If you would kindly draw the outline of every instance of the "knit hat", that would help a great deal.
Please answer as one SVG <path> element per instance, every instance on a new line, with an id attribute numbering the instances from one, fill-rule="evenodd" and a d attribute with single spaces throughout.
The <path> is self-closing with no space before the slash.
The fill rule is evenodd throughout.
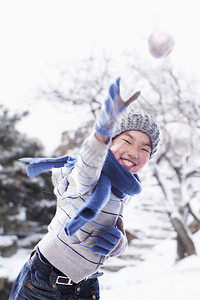
<path id="1" fill-rule="evenodd" d="M 112 137 L 113 138 L 128 130 L 135 130 L 140 131 L 148 135 L 151 141 L 152 150 L 151 153 L 150 157 L 152 157 L 157 150 L 158 149 L 158 145 L 160 138 L 159 139 L 160 133 L 159 128 L 156 122 L 152 116 L 141 110 L 136 110 L 133 108 L 127 108 L 126 110 L 121 116 L 117 122 L 113 132 Z"/>

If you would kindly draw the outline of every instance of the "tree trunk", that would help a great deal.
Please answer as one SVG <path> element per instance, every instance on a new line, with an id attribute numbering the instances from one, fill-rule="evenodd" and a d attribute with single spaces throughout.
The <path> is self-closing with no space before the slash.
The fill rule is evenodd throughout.
<path id="1" fill-rule="evenodd" d="M 167 211 L 171 221 L 177 233 L 177 251 L 178 259 L 182 259 L 190 255 L 197 254 L 196 251 L 195 246 L 190 236 L 190 232 L 188 228 L 184 223 L 182 217 L 178 211 L 177 212 L 177 208 L 174 203 L 172 194 L 170 189 L 168 188 L 159 171 L 155 166 L 154 171 L 154 175 L 157 179 L 160 186 L 164 195 L 166 208 Z"/>
<path id="2" fill-rule="evenodd" d="M 192 255 L 197 254 L 196 251 L 195 246 L 190 236 L 190 234 L 187 229 L 179 218 L 175 216 L 171 215 L 170 218 L 173 225 L 178 235 L 177 236 L 177 249 L 178 259 L 182 259 L 185 257 Z"/>

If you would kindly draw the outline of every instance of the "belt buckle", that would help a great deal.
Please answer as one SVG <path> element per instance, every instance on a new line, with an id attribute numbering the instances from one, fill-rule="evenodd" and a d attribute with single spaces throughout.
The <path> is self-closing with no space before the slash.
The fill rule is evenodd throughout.
<path id="1" fill-rule="evenodd" d="M 65 285 L 67 285 L 72 286 L 73 284 L 72 280 L 70 278 L 63 276 L 58 276 L 56 280 L 56 284 Z"/>

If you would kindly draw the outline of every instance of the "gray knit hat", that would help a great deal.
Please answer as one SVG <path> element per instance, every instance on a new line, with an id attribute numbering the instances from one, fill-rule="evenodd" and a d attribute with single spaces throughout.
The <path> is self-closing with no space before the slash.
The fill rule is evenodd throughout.
<path id="1" fill-rule="evenodd" d="M 150 157 L 152 157 L 157 150 L 158 149 L 158 145 L 160 138 L 159 139 L 160 133 L 159 128 L 156 122 L 152 116 L 141 110 L 136 110 L 133 108 L 127 108 L 126 110 L 121 116 L 117 122 L 113 132 L 112 137 L 113 138 L 119 135 L 123 132 L 129 130 L 137 130 L 142 132 L 148 135 L 151 141 L 152 150 L 151 153 Z"/>

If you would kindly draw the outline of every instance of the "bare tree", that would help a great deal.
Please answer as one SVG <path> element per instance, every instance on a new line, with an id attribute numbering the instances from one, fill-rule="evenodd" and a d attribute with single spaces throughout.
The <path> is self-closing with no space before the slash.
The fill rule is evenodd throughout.
<path id="1" fill-rule="evenodd" d="M 199 225 L 200 221 L 199 215 L 194 212 L 191 203 L 194 198 L 199 197 L 200 194 L 194 186 L 195 178 L 199 177 L 200 173 L 200 169 L 196 161 L 200 149 L 197 142 L 200 135 L 200 129 L 198 123 L 200 119 L 200 113 L 198 99 L 196 94 L 197 88 L 194 81 L 189 81 L 182 75 L 177 75 L 170 64 L 159 66 L 142 68 L 133 64 L 132 67 L 134 71 L 140 74 L 141 81 L 146 81 L 146 89 L 148 92 L 148 99 L 145 93 L 140 104 L 148 110 L 151 110 L 158 120 L 162 131 L 162 145 L 160 151 L 152 165 L 153 174 L 156 178 L 163 193 L 166 201 L 166 208 L 172 223 L 177 233 L 177 248 L 178 260 L 188 255 L 196 254 L 196 250 L 192 238 L 191 232 L 188 227 L 189 213 L 193 216 Z"/>
<path id="2" fill-rule="evenodd" d="M 78 107 L 89 112 L 80 127 L 62 133 L 62 140 L 61 144 L 55 152 L 56 155 L 63 155 L 73 149 L 73 152 L 80 147 L 94 123 L 96 116 L 101 107 L 102 101 L 106 96 L 108 83 L 111 79 L 111 75 L 110 71 L 112 67 L 112 60 L 107 57 L 105 53 L 102 53 L 102 59 L 100 60 L 92 56 L 85 60 L 77 61 L 74 65 L 70 65 L 65 62 L 56 66 L 52 66 L 54 73 L 53 80 L 46 83 L 46 85 L 41 87 L 38 92 L 37 99 L 47 99 L 53 103 L 61 103 L 67 110 L 70 106 Z"/>
<path id="3" fill-rule="evenodd" d="M 97 112 L 100 108 L 101 104 L 101 96 L 105 91 L 105 87 L 110 79 L 111 75 L 109 70 L 110 70 L 112 64 L 111 60 L 104 55 L 102 60 L 98 61 L 95 57 L 91 56 L 87 59 L 81 61 L 77 61 L 73 66 L 66 63 L 62 63 L 61 65 L 55 66 L 55 76 L 52 82 L 48 82 L 48 85 L 40 88 L 38 97 L 46 97 L 50 101 L 59 101 L 63 103 L 79 106 L 88 105 L 91 113 L 90 118 L 95 118 Z"/>

